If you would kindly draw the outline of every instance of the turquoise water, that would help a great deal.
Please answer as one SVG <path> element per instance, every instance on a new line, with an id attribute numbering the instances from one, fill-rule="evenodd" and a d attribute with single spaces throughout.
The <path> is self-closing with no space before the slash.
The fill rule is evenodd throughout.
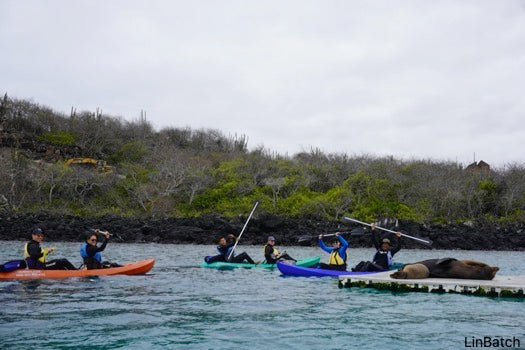
<path id="1" fill-rule="evenodd" d="M 525 349 L 525 303 L 521 300 L 448 294 L 408 293 L 338 288 L 337 279 L 281 277 L 278 270 L 242 269 L 223 271 L 199 267 L 203 256 L 214 253 L 214 246 L 140 244 L 109 244 L 104 259 L 123 262 L 154 257 L 157 263 L 148 275 L 33 281 L 0 281 L 0 349 L 298 349 L 465 349 L 465 338 L 492 336 L 518 338 Z M 402 250 L 396 257 L 398 261 L 409 262 L 435 257 L 473 258 L 500 267 L 500 275 L 525 275 L 525 252 L 430 251 Z M 1 242 L 0 261 L 18 259 L 24 242 Z M 79 266 L 78 244 L 56 243 L 58 250 L 56 257 L 66 257 Z M 308 247 L 286 247 L 287 252 L 295 258 L 322 254 L 319 248 Z M 350 264 L 369 259 L 374 252 L 370 249 L 349 249 Z M 262 258 L 262 247 L 239 247 L 257 260 Z M 322 255 L 325 262 L 328 254 Z"/>

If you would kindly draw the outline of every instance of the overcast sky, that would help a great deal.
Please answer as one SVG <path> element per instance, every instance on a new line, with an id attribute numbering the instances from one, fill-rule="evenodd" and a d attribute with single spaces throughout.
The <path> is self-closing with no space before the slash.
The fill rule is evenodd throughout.
<path id="1" fill-rule="evenodd" d="M 29 99 L 62 112 L 102 109 L 103 113 L 136 121 L 143 109 L 154 128 L 181 127 L 220 129 L 224 134 L 242 134 L 247 135 L 250 149 L 263 145 L 270 150 L 290 155 L 315 147 L 329 153 L 392 155 L 397 158 L 448 160 L 469 164 L 475 158 L 499 167 L 511 162 L 525 163 L 525 0 L 463 1 L 320 1 L 198 1 L 42 1 L 0 0 L 0 92 L 16 98 Z"/>

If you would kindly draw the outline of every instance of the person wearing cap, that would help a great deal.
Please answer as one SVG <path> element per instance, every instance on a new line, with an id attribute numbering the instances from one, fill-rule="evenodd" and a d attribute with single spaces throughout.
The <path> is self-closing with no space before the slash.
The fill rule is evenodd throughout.
<path id="1" fill-rule="evenodd" d="M 337 270 L 346 271 L 347 267 L 346 261 L 347 257 L 346 251 L 348 247 L 347 241 L 343 238 L 339 232 L 337 232 L 335 237 L 332 242 L 332 247 L 327 247 L 323 241 L 323 234 L 319 235 L 319 244 L 321 248 L 326 252 L 330 254 L 329 260 L 328 264 L 324 263 L 319 263 L 319 267 L 323 269 Z"/>
<path id="2" fill-rule="evenodd" d="M 397 237 L 395 245 L 392 245 L 390 239 L 386 238 L 380 239 L 376 231 L 374 223 L 371 225 L 373 244 L 377 250 L 374 256 L 372 262 L 368 261 L 366 262 L 362 261 L 351 271 L 381 271 L 388 270 L 393 264 L 393 256 L 400 250 L 401 246 L 401 232 L 396 232 L 395 236 Z"/>
<path id="3" fill-rule="evenodd" d="M 267 264 L 274 264 L 278 262 L 279 261 L 288 260 L 297 261 L 289 255 L 288 255 L 286 251 L 280 252 L 275 248 L 275 237 L 271 236 L 269 236 L 267 240 L 267 244 L 264 247 L 264 254 L 266 261 Z"/>
<path id="4" fill-rule="evenodd" d="M 396 232 L 395 236 L 397 237 L 395 245 L 392 244 L 389 238 L 385 238 L 380 241 L 380 239 L 374 225 L 372 225 L 372 236 L 374 245 L 377 251 L 374 256 L 372 262 L 383 270 L 388 270 L 392 266 L 393 262 L 393 256 L 400 250 L 401 246 L 401 232 Z"/>
<path id="5" fill-rule="evenodd" d="M 113 267 L 118 267 L 123 266 L 118 264 L 104 261 L 103 263 L 101 253 L 106 247 L 110 234 L 108 231 L 101 231 L 98 229 L 90 231 L 86 231 L 86 240 L 81 246 L 80 250 L 80 254 L 87 269 L 97 269 Z M 104 235 L 104 239 L 101 245 L 97 247 L 97 236 L 100 232 Z"/>
<path id="6" fill-rule="evenodd" d="M 251 264 L 255 264 L 254 260 L 245 252 L 235 255 L 235 251 L 232 255 L 231 253 L 233 248 L 235 244 L 239 240 L 233 234 L 229 234 L 225 237 L 223 236 L 219 236 L 217 250 L 219 254 L 214 256 L 206 256 L 204 259 L 206 263 L 210 264 L 214 262 L 228 262 L 241 263 L 245 261 Z"/>
<path id="7" fill-rule="evenodd" d="M 56 251 L 55 247 L 44 249 L 40 247 L 40 243 L 44 240 L 44 233 L 40 228 L 36 227 L 32 230 L 32 238 L 24 247 L 24 258 L 29 269 L 63 270 L 77 270 L 67 259 L 58 259 L 47 261 L 47 255 Z"/>

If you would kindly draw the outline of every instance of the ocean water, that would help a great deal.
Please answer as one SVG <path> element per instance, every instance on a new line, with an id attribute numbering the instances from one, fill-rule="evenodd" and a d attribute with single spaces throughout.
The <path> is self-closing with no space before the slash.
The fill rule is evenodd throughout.
<path id="1" fill-rule="evenodd" d="M 219 270 L 200 267 L 203 256 L 214 254 L 214 246 L 142 244 L 110 244 L 103 255 L 105 260 L 125 262 L 153 257 L 157 261 L 152 271 L 145 276 L 122 276 L 29 281 L 0 281 L 0 349 L 349 349 L 468 349 L 472 338 L 501 337 L 520 340 L 521 348 L 525 348 L 525 301 L 517 299 L 482 297 L 450 294 L 402 293 L 353 288 L 338 288 L 337 279 L 284 277 L 276 270 L 252 269 Z M 396 256 L 396 261 L 409 262 L 438 257 L 452 257 L 478 260 L 500 267 L 499 275 L 525 275 L 525 252 L 505 252 L 401 250 Z M 53 245 L 58 248 L 55 258 L 66 257 L 76 265 L 80 264 L 79 243 L 43 243 L 43 247 Z M 23 242 L 0 243 L 0 258 L 2 262 L 21 257 Z M 326 262 L 328 255 L 316 247 L 286 247 L 287 252 L 295 258 L 318 255 Z M 361 260 L 369 260 L 373 253 L 373 249 L 349 249 L 349 264 L 354 265 Z M 246 251 L 256 260 L 262 259 L 262 247 L 238 246 L 238 252 Z"/>

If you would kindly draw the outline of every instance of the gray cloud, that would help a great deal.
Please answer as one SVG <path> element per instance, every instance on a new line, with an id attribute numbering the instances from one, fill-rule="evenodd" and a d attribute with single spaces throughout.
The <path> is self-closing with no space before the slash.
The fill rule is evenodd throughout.
<path id="1" fill-rule="evenodd" d="M 226 133 L 247 134 L 251 148 L 263 144 L 268 149 L 290 154 L 315 146 L 327 152 L 367 153 L 405 158 L 429 158 L 469 163 L 473 156 L 499 166 L 509 162 L 525 160 L 521 148 L 525 102 L 521 95 L 525 76 L 525 8 L 521 1 L 373 1 L 195 1 L 191 2 L 173 1 L 23 1 L 0 1 L 0 87 L 11 96 L 27 98 L 65 112 L 73 106 L 80 110 L 100 107 L 104 112 L 134 120 L 144 108 L 155 127 L 215 127 Z"/>

